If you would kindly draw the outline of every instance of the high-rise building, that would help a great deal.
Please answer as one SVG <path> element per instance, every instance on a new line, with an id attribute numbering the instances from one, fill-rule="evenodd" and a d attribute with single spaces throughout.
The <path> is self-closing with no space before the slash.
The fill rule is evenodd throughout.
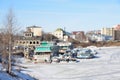
<path id="1" fill-rule="evenodd" d="M 102 28 L 101 33 L 103 35 L 110 36 L 114 36 L 114 28 Z"/>
<path id="2" fill-rule="evenodd" d="M 114 40 L 120 40 L 120 30 L 115 30 L 114 33 Z"/>

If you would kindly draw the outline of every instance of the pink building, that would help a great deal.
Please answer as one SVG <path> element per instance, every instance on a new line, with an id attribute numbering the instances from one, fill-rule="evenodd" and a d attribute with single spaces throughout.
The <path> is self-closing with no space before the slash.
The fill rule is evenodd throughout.
<path id="1" fill-rule="evenodd" d="M 86 39 L 86 35 L 85 37 L 84 31 L 74 31 L 73 30 L 72 35 L 74 35 L 74 39 L 78 40 L 79 41 L 85 41 Z"/>
<path id="2" fill-rule="evenodd" d="M 120 24 L 114 26 L 114 30 L 120 30 Z"/>

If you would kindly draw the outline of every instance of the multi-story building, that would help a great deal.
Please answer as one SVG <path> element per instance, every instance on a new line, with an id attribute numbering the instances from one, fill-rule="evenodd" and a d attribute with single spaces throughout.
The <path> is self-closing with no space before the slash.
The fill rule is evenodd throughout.
<path id="1" fill-rule="evenodd" d="M 22 39 L 19 39 L 15 40 L 15 41 L 14 45 L 17 46 L 24 46 L 28 47 L 31 46 L 35 46 L 40 45 L 41 39 L 40 41 L 42 34 L 42 28 L 37 26 L 30 26 L 32 27 L 27 27 L 25 32 L 24 33 L 24 37 L 23 35 Z"/>
<path id="2" fill-rule="evenodd" d="M 82 42 L 85 41 L 86 41 L 86 37 L 84 33 L 84 31 L 73 31 L 72 33 L 73 37 L 72 38 Z"/>
<path id="3" fill-rule="evenodd" d="M 120 40 L 120 24 L 116 25 L 114 27 L 114 40 Z"/>
<path id="4" fill-rule="evenodd" d="M 42 28 L 38 26 L 29 26 L 31 27 L 27 27 L 27 32 L 29 32 L 33 33 L 33 36 L 42 36 Z"/>
<path id="5" fill-rule="evenodd" d="M 63 29 L 59 28 L 57 29 L 56 30 L 56 31 L 52 33 L 52 34 L 60 40 L 67 41 L 69 37 L 69 35 L 67 35 L 65 31 Z"/>
<path id="6" fill-rule="evenodd" d="M 114 33 L 114 40 L 120 40 L 120 30 L 115 30 Z"/>
<path id="7" fill-rule="evenodd" d="M 14 45 L 17 46 L 32 47 L 35 46 L 39 46 L 41 42 L 40 39 L 18 39 L 20 40 L 15 40 L 15 41 Z"/>
<path id="8" fill-rule="evenodd" d="M 110 36 L 114 36 L 114 28 L 102 28 L 101 33 L 103 35 Z"/>

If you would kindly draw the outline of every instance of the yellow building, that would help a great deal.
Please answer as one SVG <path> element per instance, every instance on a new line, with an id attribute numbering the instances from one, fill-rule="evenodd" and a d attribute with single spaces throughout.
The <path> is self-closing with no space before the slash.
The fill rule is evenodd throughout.
<path id="1" fill-rule="evenodd" d="M 61 40 L 67 41 L 69 37 L 68 38 L 68 34 L 67 36 L 66 33 L 63 29 L 59 28 L 58 29 L 57 28 L 55 32 L 53 32 L 53 34 L 54 36 Z"/>
<path id="2" fill-rule="evenodd" d="M 33 34 L 33 36 L 42 36 L 42 28 L 38 26 L 29 26 L 31 27 L 27 27 L 27 31 L 30 32 L 34 33 Z"/>
<path id="3" fill-rule="evenodd" d="M 101 33 L 102 34 L 108 36 L 114 36 L 114 28 L 102 28 Z"/>

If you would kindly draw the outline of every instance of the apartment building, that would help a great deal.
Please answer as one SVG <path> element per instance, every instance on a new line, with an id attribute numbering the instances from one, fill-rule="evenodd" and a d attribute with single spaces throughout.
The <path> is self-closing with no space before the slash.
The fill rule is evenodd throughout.
<path id="1" fill-rule="evenodd" d="M 110 36 L 114 36 L 114 28 L 102 28 L 101 33 L 103 35 Z"/>

